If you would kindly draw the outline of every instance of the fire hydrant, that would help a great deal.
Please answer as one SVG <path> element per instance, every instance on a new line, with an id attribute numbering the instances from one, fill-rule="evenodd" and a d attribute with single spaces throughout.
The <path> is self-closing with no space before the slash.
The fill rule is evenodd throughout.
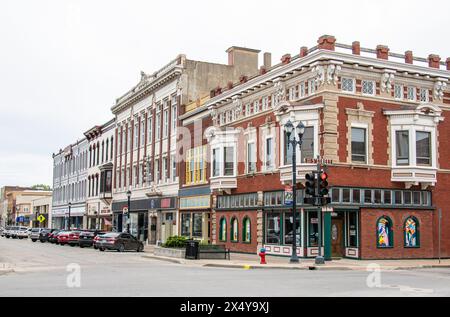
<path id="1" fill-rule="evenodd" d="M 266 250 L 265 248 L 261 248 L 259 253 L 260 259 L 260 264 L 267 264 L 266 261 L 265 256 L 266 258 Z"/>

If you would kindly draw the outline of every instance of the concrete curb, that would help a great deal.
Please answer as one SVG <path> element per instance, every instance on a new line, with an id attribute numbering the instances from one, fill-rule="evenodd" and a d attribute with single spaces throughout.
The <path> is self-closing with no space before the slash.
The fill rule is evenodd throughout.
<path id="1" fill-rule="evenodd" d="M 0 269 L 0 276 L 3 275 L 14 272 L 14 269 Z"/>
<path id="2" fill-rule="evenodd" d="M 169 262 L 177 264 L 185 264 L 181 259 L 169 258 L 162 257 L 150 255 L 144 255 L 141 257 L 145 258 L 157 260 Z"/>

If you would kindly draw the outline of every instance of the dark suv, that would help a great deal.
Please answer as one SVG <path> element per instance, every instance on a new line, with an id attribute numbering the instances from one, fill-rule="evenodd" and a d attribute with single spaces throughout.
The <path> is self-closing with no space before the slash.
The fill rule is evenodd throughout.
<path id="1" fill-rule="evenodd" d="M 42 243 L 49 242 L 49 239 L 52 233 L 58 230 L 56 229 L 44 229 L 40 232 L 39 237 L 39 241 Z"/>

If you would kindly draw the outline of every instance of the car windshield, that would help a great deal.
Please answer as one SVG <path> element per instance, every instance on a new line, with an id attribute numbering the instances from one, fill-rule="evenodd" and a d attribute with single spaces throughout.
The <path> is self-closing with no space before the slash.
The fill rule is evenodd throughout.
<path id="1" fill-rule="evenodd" d="M 31 229 L 31 232 L 38 232 L 41 230 L 38 228 L 35 228 Z"/>
<path id="2" fill-rule="evenodd" d="M 117 237 L 122 233 L 117 233 L 113 232 L 115 233 L 111 232 L 113 233 L 106 233 L 101 236 L 107 238 L 112 237 Z"/>

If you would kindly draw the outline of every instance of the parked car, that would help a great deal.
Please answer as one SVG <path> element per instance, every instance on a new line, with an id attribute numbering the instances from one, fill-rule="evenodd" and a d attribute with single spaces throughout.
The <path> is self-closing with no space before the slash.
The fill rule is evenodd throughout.
<path id="1" fill-rule="evenodd" d="M 28 237 L 28 229 L 30 228 L 19 226 L 14 232 L 12 235 L 13 238 L 24 239 L 24 238 L 27 239 Z"/>
<path id="2" fill-rule="evenodd" d="M 16 227 L 12 226 L 8 226 L 10 227 L 7 227 L 3 234 L 4 234 L 5 237 L 9 239 L 10 238 L 12 238 L 12 234 L 16 229 Z"/>
<path id="3" fill-rule="evenodd" d="M 53 244 L 58 244 L 58 242 L 57 238 L 60 232 L 61 234 L 62 230 L 56 230 L 52 232 L 48 235 L 48 241 Z"/>
<path id="4" fill-rule="evenodd" d="M 2 227 L 0 227 L 0 236 L 3 236 L 3 231 L 6 230 Z"/>
<path id="5" fill-rule="evenodd" d="M 68 244 L 69 235 L 70 231 L 62 231 L 58 233 L 57 238 L 57 244 L 61 245 L 62 246 L 66 244 Z"/>
<path id="6" fill-rule="evenodd" d="M 41 243 L 49 242 L 52 234 L 58 230 L 56 229 L 43 229 L 40 233 L 38 238 Z"/>
<path id="7" fill-rule="evenodd" d="M 79 238 L 81 231 L 77 231 L 73 230 L 69 232 L 67 242 L 69 245 L 73 247 L 79 244 Z"/>
<path id="8" fill-rule="evenodd" d="M 5 226 L 5 229 L 4 227 L 0 233 L 1 236 L 4 237 L 5 237 L 5 233 L 9 230 L 10 227 L 9 226 Z"/>
<path id="9" fill-rule="evenodd" d="M 36 242 L 39 238 L 40 237 L 40 233 L 45 229 L 42 228 L 32 228 L 30 234 L 30 236 L 29 236 L 32 242 Z"/>
<path id="10" fill-rule="evenodd" d="M 104 231 L 94 230 L 85 230 L 87 231 L 82 231 L 79 236 L 79 244 L 80 248 L 94 246 L 95 250 L 96 249 L 98 248 L 94 245 L 94 241 L 98 236 L 108 233 Z"/>
<path id="11" fill-rule="evenodd" d="M 123 233 L 111 232 L 99 236 L 98 240 L 95 242 L 97 246 L 100 251 L 111 250 L 115 250 L 119 252 L 123 252 L 127 250 L 134 250 L 138 252 L 142 252 L 144 248 L 144 244 L 135 237 L 128 233 Z"/>

